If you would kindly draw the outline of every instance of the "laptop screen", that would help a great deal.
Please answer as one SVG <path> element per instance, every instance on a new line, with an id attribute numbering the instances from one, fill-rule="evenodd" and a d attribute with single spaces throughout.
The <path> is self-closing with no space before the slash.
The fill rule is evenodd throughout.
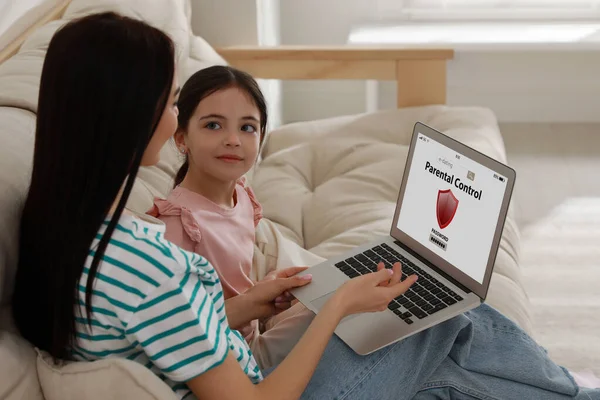
<path id="1" fill-rule="evenodd" d="M 397 228 L 428 249 L 479 283 L 483 283 L 489 256 L 508 182 L 507 178 L 471 159 L 424 135 L 419 132 L 415 145 L 413 156 L 400 211 L 397 223 Z"/>

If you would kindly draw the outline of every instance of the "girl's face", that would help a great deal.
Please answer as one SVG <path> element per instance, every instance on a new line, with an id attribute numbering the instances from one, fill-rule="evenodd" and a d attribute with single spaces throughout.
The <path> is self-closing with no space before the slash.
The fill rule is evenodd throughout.
<path id="1" fill-rule="evenodd" d="M 188 124 L 187 132 L 178 131 L 175 136 L 178 148 L 187 153 L 189 162 L 189 169 L 196 178 L 204 176 L 223 182 L 236 181 L 251 169 L 257 159 L 260 142 L 260 113 L 249 94 L 237 87 L 230 87 L 218 91 L 204 98 L 198 105 Z"/>
<path id="2" fill-rule="evenodd" d="M 180 89 L 178 85 L 177 77 L 175 77 L 171 88 L 169 98 L 160 119 L 156 129 L 145 151 L 141 162 L 141 166 L 151 166 L 157 164 L 160 158 L 160 151 L 167 140 L 173 136 L 177 129 L 177 118 L 178 114 L 177 101 Z"/>

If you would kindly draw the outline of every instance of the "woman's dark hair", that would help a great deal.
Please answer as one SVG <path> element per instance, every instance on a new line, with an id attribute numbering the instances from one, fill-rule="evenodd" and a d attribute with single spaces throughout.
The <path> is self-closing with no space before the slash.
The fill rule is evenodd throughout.
<path id="1" fill-rule="evenodd" d="M 93 256 L 85 289 L 85 300 L 88 322 L 91 317 L 91 296 L 97 269 L 128 199 L 145 150 L 156 128 L 168 101 L 174 76 L 174 43 L 163 33 L 143 22 L 111 13 L 88 15 L 66 24 L 51 39 L 43 65 L 39 94 L 35 143 L 31 183 L 21 218 L 18 268 L 13 299 L 13 312 L 16 323 L 22 335 L 34 345 L 49 352 L 54 358 L 66 358 L 74 344 L 79 284 L 88 255 Z M 103 235 L 92 253 L 91 245 L 121 189 L 122 194 Z"/>
<path id="2" fill-rule="evenodd" d="M 229 66 L 225 66 L 217 65 L 200 70 L 191 76 L 182 87 L 178 101 L 179 114 L 178 119 L 178 125 L 180 130 L 187 131 L 190 120 L 200 102 L 205 98 L 218 91 L 232 87 L 236 87 L 246 92 L 252 99 L 259 111 L 260 115 L 260 145 L 264 141 L 267 123 L 267 105 L 263 94 L 254 78 L 247 73 Z M 179 185 L 185 177 L 188 171 L 189 166 L 188 155 L 176 175 L 174 186 Z"/>

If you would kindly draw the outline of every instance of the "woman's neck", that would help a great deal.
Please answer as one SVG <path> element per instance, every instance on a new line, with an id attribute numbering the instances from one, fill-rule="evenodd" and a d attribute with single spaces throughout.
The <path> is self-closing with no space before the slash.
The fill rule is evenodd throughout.
<path id="1" fill-rule="evenodd" d="M 199 194 L 218 205 L 227 208 L 233 208 L 235 205 L 234 200 L 234 196 L 236 181 L 229 181 L 224 182 L 205 175 L 201 176 L 195 176 L 190 170 L 179 186 Z"/>
<path id="2" fill-rule="evenodd" d="M 122 197 L 126 182 L 124 182 L 117 194 L 117 195 L 110 209 L 109 208 L 108 216 L 112 216 L 115 212 Z M 128 209 L 126 205 L 122 212 L 122 215 L 134 215 L 134 213 Z"/>
<path id="3" fill-rule="evenodd" d="M 123 194 L 123 187 L 121 187 L 110 209 L 109 210 L 108 215 L 114 215 L 115 212 L 117 208 Z M 125 209 L 124 212 L 126 211 Z"/>

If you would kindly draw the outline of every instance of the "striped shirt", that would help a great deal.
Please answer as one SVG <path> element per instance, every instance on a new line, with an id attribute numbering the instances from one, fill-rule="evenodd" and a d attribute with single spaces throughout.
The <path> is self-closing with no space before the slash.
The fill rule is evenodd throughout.
<path id="1" fill-rule="evenodd" d="M 85 290 L 90 266 L 98 243 L 108 223 L 103 224 L 92 245 L 79 285 L 79 303 L 76 321 L 76 344 L 71 351 L 75 360 L 94 360 L 113 357 L 124 358 L 138 362 L 150 369 L 174 390 L 179 398 L 194 398 L 185 382 L 221 364 L 230 350 L 253 383 L 258 383 L 262 378 L 261 372 L 250 350 L 240 333 L 229 328 L 225 310 L 222 286 L 215 271 L 208 261 L 201 256 L 184 250 L 164 239 L 164 224 L 147 222 L 151 217 L 123 215 L 110 241 L 96 274 L 91 300 L 92 304 L 91 327 L 87 323 L 85 308 Z"/>

